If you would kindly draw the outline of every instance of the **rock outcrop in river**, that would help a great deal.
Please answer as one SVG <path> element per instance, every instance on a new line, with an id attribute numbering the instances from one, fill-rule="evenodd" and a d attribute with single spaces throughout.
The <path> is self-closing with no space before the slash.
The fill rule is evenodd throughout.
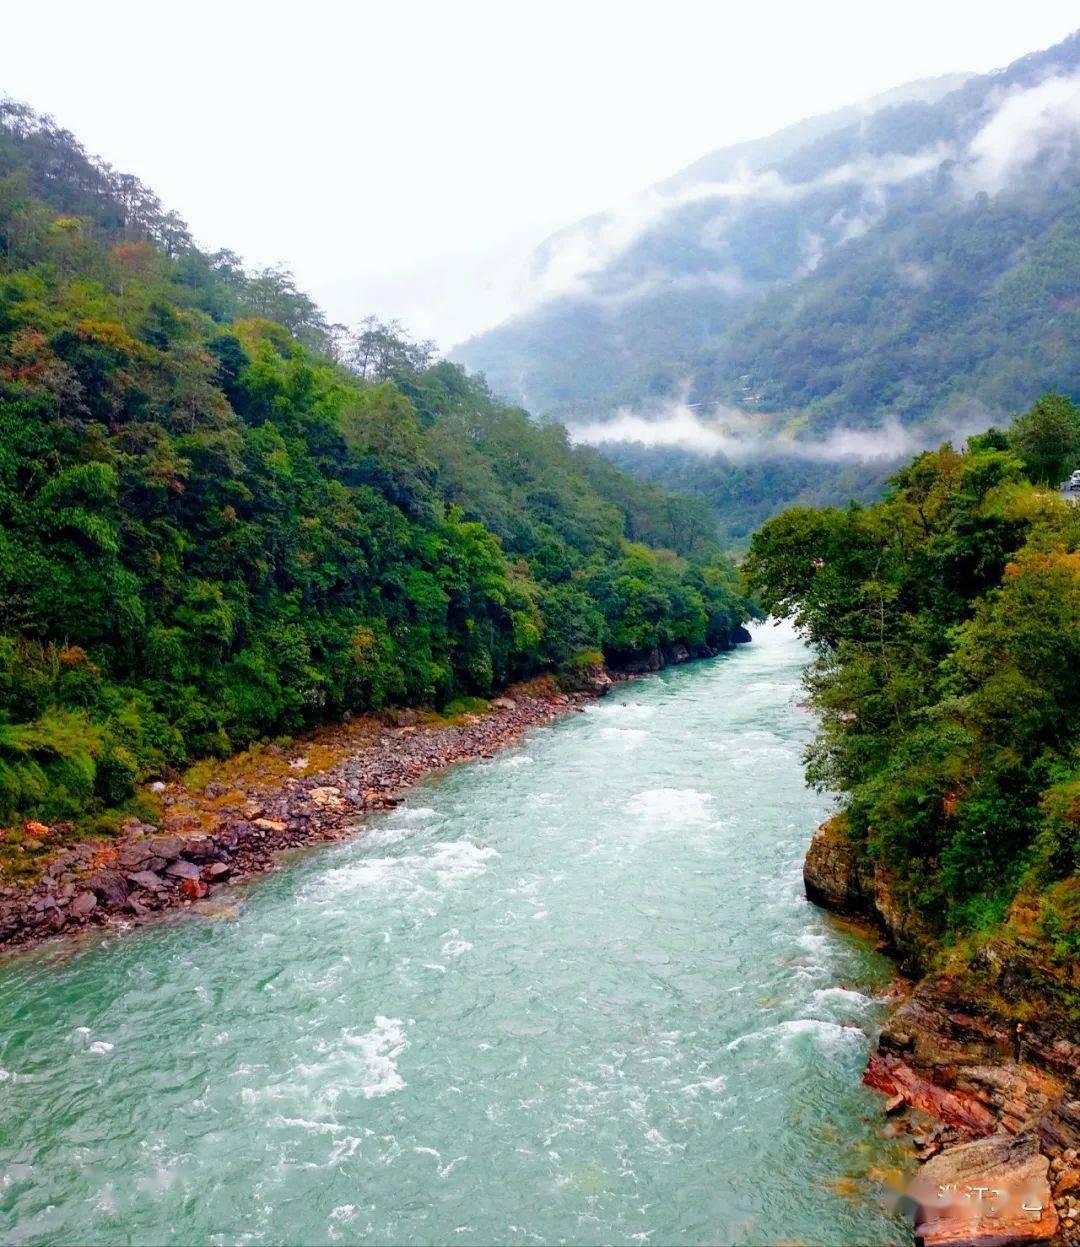
<path id="1" fill-rule="evenodd" d="M 928 1162 L 912 1187 L 918 1241 L 940 1247 L 1045 1241 L 1080 1244 L 1080 1048 L 1069 1020 L 1051 1013 L 1021 1022 L 1002 1014 L 1000 990 L 1009 990 L 1009 966 L 1000 964 L 988 983 L 975 985 L 940 973 L 922 977 L 890 1018 L 869 1061 L 863 1081 L 887 1096 L 890 1113 L 908 1113 L 918 1160 Z M 834 911 L 868 917 L 882 930 L 904 965 L 915 973 L 929 962 L 930 941 L 897 900 L 889 874 L 863 858 L 836 818 L 818 828 L 805 861 L 804 877 L 808 899 Z"/>

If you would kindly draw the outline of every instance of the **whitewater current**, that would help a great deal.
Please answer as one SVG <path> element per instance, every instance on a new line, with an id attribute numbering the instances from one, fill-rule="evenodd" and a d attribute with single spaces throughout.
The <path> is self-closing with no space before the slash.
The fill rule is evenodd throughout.
<path id="1" fill-rule="evenodd" d="M 627 685 L 489 761 L 458 767 L 415 788 L 398 811 L 365 822 L 354 841 L 305 852 L 210 917 L 187 916 L 80 945 L 60 944 L 0 961 L 0 1242 L 22 1244 L 902 1243 L 911 1239 L 889 1202 L 899 1145 L 881 1137 L 881 1101 L 859 1083 L 891 967 L 803 899 L 800 868 L 807 844 L 829 801 L 804 787 L 800 757 L 814 725 L 798 704 L 805 650 L 790 630 L 761 625 L 751 646 Z"/>

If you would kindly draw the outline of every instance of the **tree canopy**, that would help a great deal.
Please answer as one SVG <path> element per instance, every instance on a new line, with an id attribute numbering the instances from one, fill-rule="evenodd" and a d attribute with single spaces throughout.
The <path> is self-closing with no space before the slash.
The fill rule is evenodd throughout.
<path id="1" fill-rule="evenodd" d="M 902 902 L 940 933 L 954 939 L 973 932 L 983 942 L 1008 922 L 1045 944 L 1065 968 L 1080 951 L 1080 682 L 1080 507 L 1034 485 L 1016 452 L 1047 416 L 1075 418 L 1057 397 L 1046 396 L 1006 436 L 996 432 L 974 438 L 963 452 L 946 445 L 915 460 L 895 476 L 884 500 L 870 507 L 786 511 L 755 534 L 746 566 L 749 582 L 770 614 L 795 620 L 818 652 L 807 682 L 821 728 L 808 756 L 809 776 L 821 789 L 842 794 L 846 832 L 867 858 L 894 873 Z"/>

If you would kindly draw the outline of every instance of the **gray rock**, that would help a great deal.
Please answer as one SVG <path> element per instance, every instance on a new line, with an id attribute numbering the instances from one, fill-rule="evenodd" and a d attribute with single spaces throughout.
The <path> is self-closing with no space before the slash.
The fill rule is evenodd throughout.
<path id="1" fill-rule="evenodd" d="M 147 842 L 153 855 L 161 857 L 169 861 L 178 858 L 183 850 L 183 843 L 178 837 L 169 835 L 152 836 Z"/>
<path id="2" fill-rule="evenodd" d="M 145 862 L 155 856 L 147 839 L 133 841 L 122 846 L 118 851 L 117 859 L 119 864 L 127 870 L 133 870 L 140 869 Z"/>
<path id="3" fill-rule="evenodd" d="M 108 869 L 103 869 L 98 871 L 86 880 L 86 886 L 96 894 L 98 900 L 107 905 L 118 907 L 123 905 L 127 897 L 128 889 L 126 881 L 123 875 L 117 871 Z"/>
<path id="4" fill-rule="evenodd" d="M 200 880 L 202 872 L 199 866 L 183 859 L 179 859 L 171 863 L 166 869 L 165 874 L 178 879 L 189 879 Z"/>
<path id="5" fill-rule="evenodd" d="M 147 890 L 156 891 L 166 887 L 165 883 L 158 874 L 150 870 L 143 870 L 128 875 L 128 879 L 133 885 Z"/>
<path id="6" fill-rule="evenodd" d="M 69 907 L 69 914 L 76 918 L 84 918 L 94 911 L 98 904 L 97 898 L 92 891 L 82 891 L 75 896 Z"/>

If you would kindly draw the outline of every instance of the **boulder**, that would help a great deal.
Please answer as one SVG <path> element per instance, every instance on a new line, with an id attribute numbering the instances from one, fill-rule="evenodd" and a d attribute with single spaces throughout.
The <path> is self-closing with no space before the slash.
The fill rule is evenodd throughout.
<path id="1" fill-rule="evenodd" d="M 500 696 L 492 700 L 491 705 L 493 708 L 510 711 L 516 709 L 517 704 L 512 698 L 505 696 Z"/>
<path id="2" fill-rule="evenodd" d="M 311 788 L 308 794 L 311 800 L 320 805 L 327 805 L 332 806 L 341 804 L 340 797 L 340 789 L 332 786 L 325 786 Z"/>
<path id="3" fill-rule="evenodd" d="M 746 644 L 752 642 L 752 635 L 745 626 L 738 624 L 732 632 L 732 640 L 734 644 Z"/>
<path id="4" fill-rule="evenodd" d="M 288 828 L 285 822 L 263 818 L 257 818 L 253 821 L 255 827 L 265 832 L 273 832 L 278 833 L 285 832 Z"/>
<path id="5" fill-rule="evenodd" d="M 101 869 L 86 879 L 85 884 L 97 897 L 99 901 L 111 907 L 121 907 L 127 899 L 128 887 L 124 877 L 119 871 L 108 869 Z"/>
<path id="6" fill-rule="evenodd" d="M 128 871 L 141 870 L 154 870 L 164 867 L 166 860 L 163 856 L 156 855 L 152 850 L 149 840 L 144 838 L 132 841 L 121 846 L 117 854 L 117 860 L 119 865 Z"/>
<path id="7" fill-rule="evenodd" d="M 151 836 L 147 842 L 152 855 L 163 858 L 167 861 L 171 861 L 179 857 L 183 849 L 183 843 L 179 837 L 168 835 Z"/>
<path id="8" fill-rule="evenodd" d="M 916 1205 L 915 1238 L 924 1247 L 1003 1247 L 1007 1244 L 1045 1241 L 1055 1234 L 1059 1224 L 1048 1181 L 1049 1159 L 1040 1153 L 1035 1133 L 1018 1136 L 1000 1134 L 946 1149 L 926 1163 L 913 1182 L 909 1192 Z"/>
<path id="9" fill-rule="evenodd" d="M 231 866 L 227 863 L 221 861 L 217 861 L 206 866 L 203 872 L 203 877 L 210 881 L 217 881 L 226 878 L 231 872 Z"/>
<path id="10" fill-rule="evenodd" d="M 76 918 L 85 918 L 97 908 L 98 902 L 94 893 L 90 891 L 82 891 L 75 895 L 68 908 L 69 915 Z"/>
<path id="11" fill-rule="evenodd" d="M 151 870 L 142 870 L 128 875 L 128 880 L 135 886 L 146 890 L 155 891 L 161 890 L 167 886 L 157 873 Z"/>
<path id="12" fill-rule="evenodd" d="M 184 880 L 200 880 L 202 873 L 200 866 L 183 859 L 178 859 L 170 864 L 166 869 L 165 874 L 171 877 Z"/>
<path id="13" fill-rule="evenodd" d="M 181 893 L 186 896 L 193 899 L 200 899 L 206 896 L 208 890 L 207 885 L 198 878 L 183 878 L 179 885 Z"/>
<path id="14" fill-rule="evenodd" d="M 822 824 L 815 833 L 804 863 L 804 885 L 808 899 L 825 908 L 842 912 L 857 912 L 864 908 L 864 898 L 860 885 L 856 849 L 845 836 L 840 819 L 834 818 Z"/>
<path id="15" fill-rule="evenodd" d="M 211 836 L 199 834 L 201 835 L 186 837 L 183 843 L 183 854 L 186 859 L 202 863 L 215 859 L 219 848 Z"/>

